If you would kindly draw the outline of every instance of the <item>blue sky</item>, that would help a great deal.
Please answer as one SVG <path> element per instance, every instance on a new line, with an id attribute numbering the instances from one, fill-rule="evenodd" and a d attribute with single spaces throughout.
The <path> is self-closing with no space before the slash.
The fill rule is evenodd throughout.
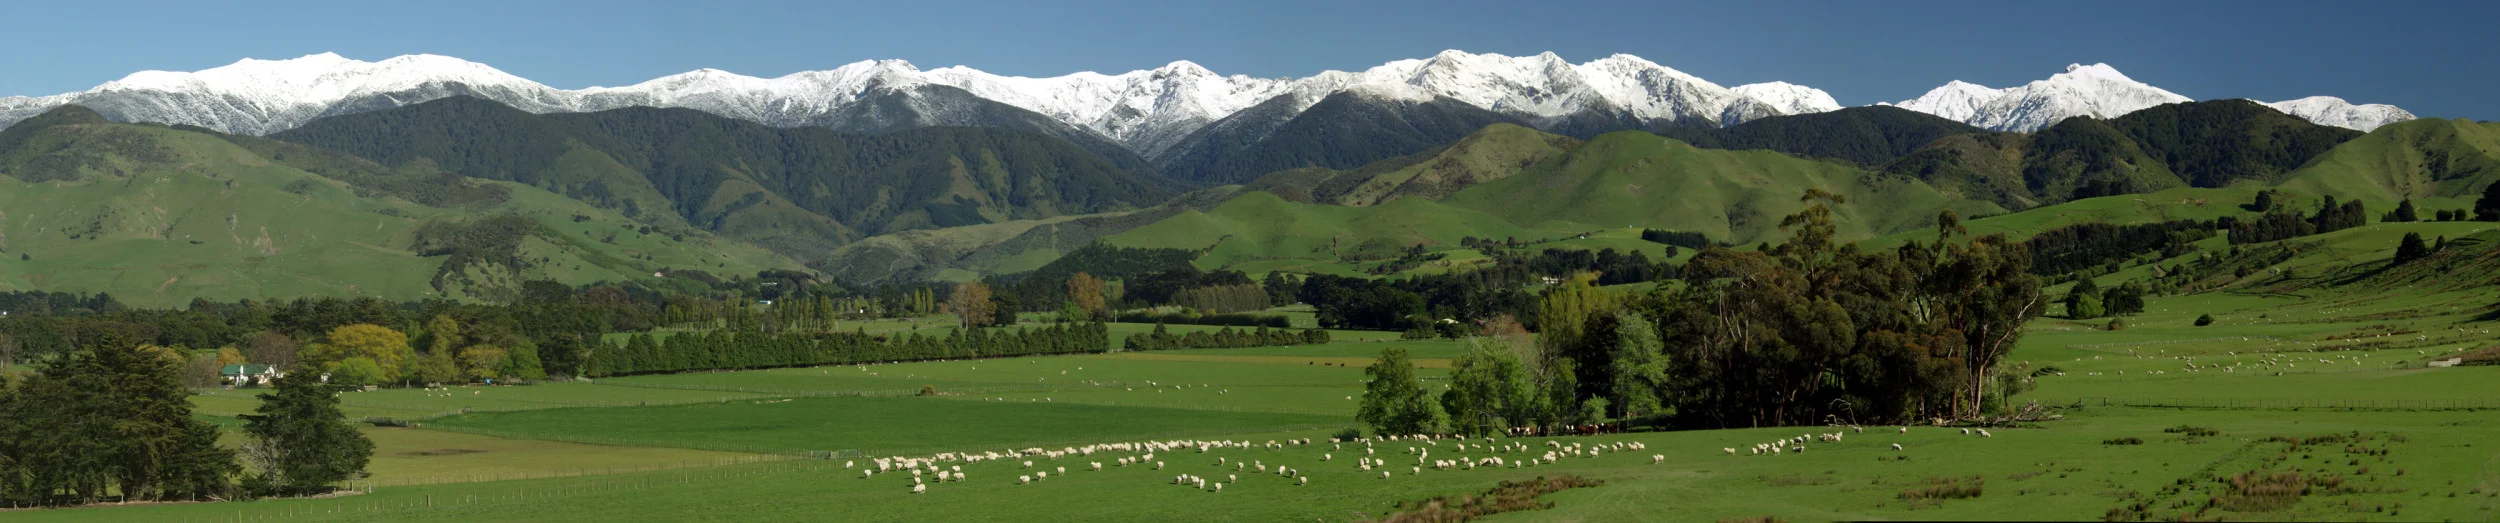
<path id="1" fill-rule="evenodd" d="M 87 2 L 13 6 L 0 45 L 0 95 L 40 95 L 79 90 L 143 69 L 197 70 L 247 57 L 284 58 L 329 51 L 368 61 L 415 52 L 473 59 L 559 88 L 620 85 L 707 66 L 762 77 L 833 67 L 862 59 L 903 58 L 925 68 L 964 65 L 1002 74 L 1047 76 L 1082 70 L 1119 72 L 1187 59 L 1228 75 L 1301 76 L 1327 69 L 1357 69 L 1447 49 L 1518 54 L 1552 51 L 1575 62 L 1627 52 L 1727 85 L 1780 80 L 1822 88 L 1847 105 L 1906 99 L 1954 78 L 2000 88 L 2042 78 L 2073 62 L 2107 62 L 2135 78 L 2191 97 L 2276 100 L 2319 94 L 2401 106 L 2425 116 L 2500 119 L 2500 69 L 2492 55 L 2500 50 L 2500 2 L 1836 2 L 1489 1 L 1373 2 L 1004 2 L 925 0 L 894 2 L 588 2 L 451 0 L 426 2 Z"/>

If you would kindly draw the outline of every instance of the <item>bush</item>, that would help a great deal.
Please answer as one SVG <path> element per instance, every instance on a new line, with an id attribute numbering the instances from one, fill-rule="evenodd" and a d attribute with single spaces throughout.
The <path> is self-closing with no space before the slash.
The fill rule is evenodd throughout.
<path id="1" fill-rule="evenodd" d="M 2123 437 L 2107 439 L 2102 442 L 2105 445 L 2140 445 L 2144 442 L 2141 438 L 2131 436 L 2127 437 Z"/>
<path id="2" fill-rule="evenodd" d="M 2208 326 L 2214 323 L 2214 318 L 2209 314 L 2202 314 L 2194 321 L 2194 325 L 2199 327 Z"/>
<path id="3" fill-rule="evenodd" d="M 1361 429 L 1353 427 L 1349 427 L 1340 430 L 1331 437 L 1341 441 L 1350 441 L 1362 438 Z"/>
<path id="4" fill-rule="evenodd" d="M 329 383 L 336 386 L 347 387 L 360 387 L 382 384 L 385 380 L 385 376 L 381 368 L 373 359 L 361 356 L 348 358 L 328 366 Z"/>
<path id="5" fill-rule="evenodd" d="M 2122 318 L 2114 318 L 2106 325 L 2106 330 L 2111 331 L 2120 331 L 2125 329 L 2125 325 Z"/>
<path id="6" fill-rule="evenodd" d="M 936 396 L 938 393 L 934 386 L 929 384 L 925 384 L 917 395 L 922 396 Z"/>

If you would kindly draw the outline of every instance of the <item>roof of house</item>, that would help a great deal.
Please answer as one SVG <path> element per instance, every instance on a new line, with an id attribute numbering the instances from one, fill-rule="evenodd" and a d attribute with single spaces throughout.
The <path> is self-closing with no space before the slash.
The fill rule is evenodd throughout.
<path id="1" fill-rule="evenodd" d="M 274 370 L 272 366 L 263 364 L 231 364 L 223 367 L 221 374 L 228 376 L 253 375 L 272 373 Z"/>

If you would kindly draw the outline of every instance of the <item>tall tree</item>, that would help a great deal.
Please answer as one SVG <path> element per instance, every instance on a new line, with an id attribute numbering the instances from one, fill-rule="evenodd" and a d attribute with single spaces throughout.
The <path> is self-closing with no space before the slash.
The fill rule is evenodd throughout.
<path id="1" fill-rule="evenodd" d="M 1376 362 L 1365 369 L 1367 380 L 1357 419 L 1373 427 L 1377 434 L 1396 435 L 1424 434 L 1436 432 L 1445 416 L 1439 403 L 1430 398 L 1415 374 L 1415 368 L 1405 348 L 1392 347 L 1384 350 Z"/>
<path id="2" fill-rule="evenodd" d="M 1656 325 L 1643 315 L 1629 311 L 1618 313 L 1617 337 L 1610 363 L 1611 401 L 1625 419 L 1633 419 L 1657 413 L 1664 406 L 1660 394 L 1669 384 L 1669 361 L 1663 353 L 1664 342 L 1659 338 Z"/>
<path id="3" fill-rule="evenodd" d="M 991 325 L 995 318 L 993 301 L 990 288 L 979 280 L 957 284 L 947 301 L 948 312 L 958 315 L 964 327 L 977 327 Z"/>
<path id="4" fill-rule="evenodd" d="M 296 373 L 275 380 L 273 392 L 258 395 L 262 403 L 253 414 L 242 415 L 246 440 L 242 454 L 257 472 L 246 483 L 267 491 L 261 494 L 296 495 L 316 494 L 328 491 L 338 482 L 362 477 L 375 445 L 348 422 L 340 410 L 335 391 L 308 373 Z"/>
<path id="5" fill-rule="evenodd" d="M 1097 320 L 1108 319 L 1110 310 L 1109 305 L 1105 296 L 1105 281 L 1085 272 L 1076 272 L 1065 282 L 1069 299 L 1077 308 Z"/>
<path id="6" fill-rule="evenodd" d="M 2500 182 L 2496 182 L 2486 186 L 2473 207 L 2474 220 L 2489 222 L 2500 221 Z"/>

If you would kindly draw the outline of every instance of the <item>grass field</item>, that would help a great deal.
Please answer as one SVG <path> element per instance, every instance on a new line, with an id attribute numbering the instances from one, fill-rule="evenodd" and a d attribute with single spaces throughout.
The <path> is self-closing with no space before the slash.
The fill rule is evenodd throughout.
<path id="1" fill-rule="evenodd" d="M 1409 446 L 1431 449 L 1431 457 L 1534 457 L 1548 440 L 1527 439 L 1531 454 L 1456 449 L 1457 442 L 1380 444 L 1391 478 L 1353 463 L 1360 450 L 1326 445 L 1164 452 L 1165 470 L 1115 466 L 1120 454 L 961 464 L 972 479 L 909 493 L 910 477 L 858 474 L 864 458 L 793 459 L 817 451 L 918 455 L 1162 439 L 1321 440 L 1353 422 L 1364 366 L 1385 347 L 1412 351 L 1428 388 L 1438 388 L 1464 341 L 1397 341 L 1393 333 L 1337 331 L 1331 344 L 632 376 L 575 384 L 349 394 L 351 413 L 474 411 L 426 421 L 426 429 L 373 429 L 378 445 L 373 492 L 322 499 L 15 512 L 11 521 L 274 520 L 286 521 L 521 520 L 677 521 L 815 519 L 829 513 L 865 520 L 1067 517 L 1110 520 L 1355 520 L 1382 515 L 1400 501 L 1479 492 L 1501 481 L 1571 473 L 1607 483 L 1550 495 L 1551 509 L 1502 515 L 1492 520 L 1705 521 L 1768 516 L 1792 521 L 2179 518 L 2234 520 L 2493 520 L 2500 510 L 2500 367 L 2429 368 L 2426 362 L 2493 345 L 2489 316 L 2500 290 L 2487 284 L 2480 224 L 2377 224 L 2318 237 L 2281 275 L 2254 275 L 2214 293 L 2153 297 L 2124 330 L 2105 330 L 2106 320 L 2038 319 L 2010 359 L 2042 369 L 2032 390 L 2011 399 L 2048 405 L 2061 419 L 1996 429 L 1990 438 L 1939 427 L 1775 428 L 1647 433 L 1552 439 L 1563 444 L 1644 443 L 1649 447 L 1535 466 L 1417 471 Z M 2433 267 L 2390 267 L 2370 247 L 2405 231 L 2440 231 L 2461 241 Z M 1777 456 L 1730 456 L 1721 450 L 1836 429 L 1848 438 Z M 248 410 L 250 391 L 218 391 L 195 399 L 204 416 Z M 1229 465 L 1243 459 L 1302 470 L 1310 485 Z M 1224 480 L 1221 493 L 1169 484 L 1180 472 Z M 2275 497 L 2258 488 L 2291 474 L 2308 493 Z M 1013 479 L 1045 468 L 1052 477 L 1026 486 Z M 2105 278 L 2104 285 L 2126 281 L 2137 266 Z M 1119 323 L 1114 337 L 1152 326 Z M 1968 497 L 1921 498 L 1948 491 Z"/>

